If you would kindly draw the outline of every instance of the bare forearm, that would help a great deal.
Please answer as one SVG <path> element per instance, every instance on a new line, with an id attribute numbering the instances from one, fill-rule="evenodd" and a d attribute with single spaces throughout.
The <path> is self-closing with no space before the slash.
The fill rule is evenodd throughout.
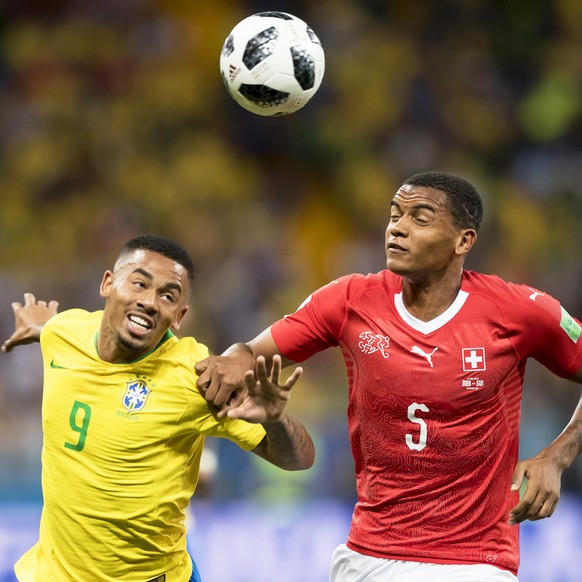
<path id="1" fill-rule="evenodd" d="M 563 470 L 568 469 L 582 451 L 582 396 L 570 421 L 561 434 L 546 448 L 546 452 L 553 455 L 559 467 Z"/>
<path id="2" fill-rule="evenodd" d="M 315 448 L 312 440 L 304 426 L 296 419 L 290 416 L 285 416 L 284 419 L 274 422 L 263 423 L 267 436 L 253 452 L 279 467 L 286 470 L 302 470 L 312 467 L 315 459 Z"/>
<path id="3" fill-rule="evenodd" d="M 272 362 L 272 358 L 276 355 L 281 355 L 270 333 L 270 327 L 254 339 L 247 343 L 239 342 L 232 345 L 225 350 L 221 355 L 224 356 L 235 356 L 248 362 L 249 370 L 253 367 L 251 362 L 259 356 L 264 356 L 266 360 L 269 369 Z M 283 368 L 296 363 L 282 356 Z"/>
<path id="4" fill-rule="evenodd" d="M 243 342 L 239 342 L 232 345 L 225 350 L 222 354 L 222 356 L 229 356 L 235 354 L 242 354 L 246 353 L 254 357 L 253 355 L 253 351 L 249 345 Z"/>

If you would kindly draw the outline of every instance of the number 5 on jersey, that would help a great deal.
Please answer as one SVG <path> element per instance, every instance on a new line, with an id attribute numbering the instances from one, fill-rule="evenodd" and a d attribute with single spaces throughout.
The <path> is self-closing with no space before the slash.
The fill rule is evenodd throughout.
<path id="1" fill-rule="evenodd" d="M 419 451 L 425 448 L 427 444 L 427 425 L 424 419 L 416 416 L 417 411 L 421 411 L 425 413 L 429 412 L 428 408 L 425 404 L 421 404 L 414 402 L 408 408 L 408 419 L 413 423 L 418 424 L 420 428 L 420 432 L 416 440 L 412 434 L 408 433 L 406 434 L 405 438 L 407 446 L 412 450 Z"/>

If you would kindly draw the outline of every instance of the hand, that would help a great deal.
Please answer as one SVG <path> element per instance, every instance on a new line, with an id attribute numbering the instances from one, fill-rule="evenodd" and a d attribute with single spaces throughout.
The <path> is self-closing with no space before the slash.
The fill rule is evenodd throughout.
<path id="1" fill-rule="evenodd" d="M 521 501 L 509 512 L 509 523 L 513 525 L 528 520 L 534 521 L 550 517 L 553 513 L 560 499 L 561 479 L 562 471 L 559 467 L 554 456 L 541 453 L 535 457 L 518 463 L 513 474 L 511 490 L 516 491 L 520 489 L 524 478 L 527 478 L 527 486 Z"/>
<path id="2" fill-rule="evenodd" d="M 57 313 L 58 306 L 58 302 L 53 300 L 47 303 L 46 301 L 37 301 L 35 296 L 30 293 L 24 293 L 24 305 L 17 302 L 12 303 L 12 307 L 15 319 L 15 331 L 3 344 L 0 348 L 2 352 L 8 352 L 14 347 L 21 345 L 29 344 L 39 340 L 41 331 L 45 323 L 53 316 Z"/>
<path id="3" fill-rule="evenodd" d="M 219 410 L 218 417 L 225 417 L 228 409 L 239 406 L 242 402 L 247 392 L 247 383 L 244 378 L 248 370 L 255 369 L 255 359 L 251 351 L 242 344 L 236 344 L 223 355 L 219 356 L 212 356 L 196 364 L 195 370 L 198 375 L 197 385 L 207 401 Z"/>
<path id="4" fill-rule="evenodd" d="M 257 357 L 256 370 L 256 378 L 254 370 L 249 370 L 245 375 L 245 381 L 247 388 L 247 392 L 241 404 L 236 407 L 230 407 L 227 413 L 227 417 L 241 419 L 255 423 L 263 423 L 278 422 L 283 420 L 290 397 L 290 391 L 302 375 L 303 371 L 302 367 L 297 367 L 284 385 L 280 385 L 280 377 L 282 364 L 280 355 L 274 355 L 272 363 L 271 375 L 268 374 L 265 358 L 261 356 Z"/>

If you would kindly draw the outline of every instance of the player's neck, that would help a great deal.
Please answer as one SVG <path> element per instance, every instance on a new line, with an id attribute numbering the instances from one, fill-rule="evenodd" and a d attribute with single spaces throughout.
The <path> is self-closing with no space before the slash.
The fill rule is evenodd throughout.
<path id="1" fill-rule="evenodd" d="M 118 336 L 111 331 L 103 321 L 96 338 L 95 343 L 97 354 L 102 361 L 112 364 L 128 364 L 139 360 L 149 353 L 149 350 L 139 350 L 129 346 L 125 346 Z"/>
<path id="2" fill-rule="evenodd" d="M 105 336 L 101 334 L 98 334 L 96 344 L 97 354 L 102 361 L 112 364 L 126 364 L 141 358 L 141 353 L 136 353 L 132 351 L 121 349 L 116 343 L 107 340 Z"/>
<path id="3" fill-rule="evenodd" d="M 429 281 L 417 282 L 403 277 L 402 284 L 403 291 L 402 295 L 404 304 L 408 312 L 421 321 L 431 321 L 446 311 L 456 299 L 461 286 L 462 276 L 462 271 L 459 276 L 454 278 L 447 278 L 434 281 Z"/>

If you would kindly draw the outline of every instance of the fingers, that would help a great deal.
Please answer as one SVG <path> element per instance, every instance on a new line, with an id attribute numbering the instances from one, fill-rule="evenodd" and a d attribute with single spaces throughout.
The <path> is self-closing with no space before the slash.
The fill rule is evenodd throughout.
<path id="1" fill-rule="evenodd" d="M 250 370 L 245 373 L 244 381 L 248 389 L 252 389 L 256 383 L 254 371 Z M 266 382 L 265 377 L 266 379 L 264 368 L 262 370 L 257 364 L 258 374 L 258 378 L 259 382 Z"/>
<path id="2" fill-rule="evenodd" d="M 279 380 L 281 367 L 279 358 L 279 365 L 277 370 L 275 359 L 273 361 L 272 372 L 270 377 L 267 368 L 265 356 L 258 356 L 256 362 L 256 371 L 257 381 L 263 385 L 267 385 L 270 380 L 275 384 L 278 384 Z M 255 379 L 253 371 L 251 370 L 246 373 L 245 378 L 248 387 L 251 388 L 255 385 Z"/>
<path id="3" fill-rule="evenodd" d="M 15 320 L 15 330 L 11 337 L 6 340 L 0 348 L 1 352 L 9 352 L 15 347 L 21 345 L 29 344 L 39 340 L 41 331 L 45 323 L 53 316 L 57 313 L 59 304 L 56 300 L 46 301 L 38 301 L 33 293 L 25 293 L 23 303 L 15 302 L 11 304 Z"/>
<path id="4" fill-rule="evenodd" d="M 510 511 L 509 518 L 509 523 L 512 525 L 528 520 L 534 521 L 550 517 L 554 512 L 559 500 L 559 495 L 551 491 L 545 490 L 528 483 L 528 486 L 521 501 Z"/>
<path id="5" fill-rule="evenodd" d="M 197 382 L 200 388 L 200 382 L 202 381 L 201 377 L 207 369 L 209 365 L 209 358 L 207 358 L 195 364 L 195 368 L 196 374 L 200 377 L 199 378 Z M 205 383 L 206 379 L 204 379 Z"/>
<path id="6" fill-rule="evenodd" d="M 217 378 L 213 378 L 205 383 L 203 390 L 204 396 L 207 401 L 211 403 L 216 407 L 220 408 L 219 400 L 218 396 L 220 389 L 220 382 Z"/>
<path id="7" fill-rule="evenodd" d="M 527 520 L 534 521 L 550 517 L 553 513 L 557 504 L 557 500 L 548 498 L 544 500 L 540 500 L 536 498 L 532 503 L 522 501 L 519 503 L 511 510 L 509 520 L 509 525 L 514 525 Z"/>
<path id="8" fill-rule="evenodd" d="M 199 377 L 196 382 L 197 386 L 207 401 L 216 407 L 219 408 L 226 402 L 226 397 L 220 393 L 221 383 L 221 375 L 214 373 L 213 369 L 210 368 L 210 357 L 195 364 L 195 371 Z"/>
<path id="9" fill-rule="evenodd" d="M 558 500 L 555 498 L 546 498 L 536 511 L 535 509 L 535 505 L 532 506 L 525 519 L 533 521 L 549 518 L 553 513 L 557 504 Z"/>
<path id="10" fill-rule="evenodd" d="M 198 375 L 197 386 L 205 399 L 217 409 L 222 409 L 225 405 L 232 406 L 232 402 L 238 402 L 238 396 L 233 401 L 233 395 L 241 391 L 246 391 L 247 382 L 244 375 L 245 371 L 244 366 L 244 361 L 240 362 L 230 357 L 218 356 L 211 356 L 195 364 L 195 370 Z M 253 365 L 255 359 L 251 357 Z M 219 416 L 225 416 L 225 414 L 219 414 Z"/>
<path id="11" fill-rule="evenodd" d="M 227 418 L 244 418 L 245 412 L 243 405 L 245 398 L 246 392 L 240 390 L 233 393 L 230 397 L 229 401 L 223 407 L 216 411 L 216 416 L 219 418 L 229 417 Z M 254 386 L 255 382 L 253 378 L 252 383 Z"/>
<path id="12" fill-rule="evenodd" d="M 13 312 L 16 316 L 21 309 L 30 309 L 32 313 L 34 313 L 33 308 L 38 307 L 51 311 L 53 315 L 57 313 L 59 305 L 59 302 L 55 300 L 50 300 L 49 302 L 42 300 L 37 300 L 35 295 L 31 293 L 24 293 L 24 303 L 14 302 L 11 305 Z"/>
<path id="13" fill-rule="evenodd" d="M 271 379 L 273 383 L 279 384 L 282 366 L 281 358 L 280 355 L 274 355 L 272 361 Z"/>
<path id="14" fill-rule="evenodd" d="M 203 389 L 203 393 L 206 400 L 212 404 L 216 409 L 223 409 L 225 406 L 232 407 L 233 397 L 237 392 L 241 390 L 241 386 L 235 386 L 227 384 L 222 385 L 220 377 L 214 377 L 210 383 L 209 383 L 207 388 Z M 224 416 L 224 414 L 219 414 L 219 417 Z"/>
<path id="15" fill-rule="evenodd" d="M 16 317 L 17 312 L 24 307 L 23 306 L 21 303 L 17 302 L 13 302 L 11 305 L 14 314 Z"/>
<path id="16" fill-rule="evenodd" d="M 289 391 L 295 385 L 302 375 L 303 373 L 303 368 L 301 367 L 297 367 L 289 378 L 286 383 L 283 387 L 284 388 Z"/>
<path id="17" fill-rule="evenodd" d="M 0 348 L 1 351 L 5 353 L 9 352 L 12 348 L 13 347 L 11 339 L 11 337 L 4 342 Z"/>
<path id="18" fill-rule="evenodd" d="M 512 477 L 511 491 L 516 491 L 520 490 L 522 485 L 526 469 L 526 465 L 522 462 L 517 464 Z"/>
<path id="19" fill-rule="evenodd" d="M 0 348 L 1 351 L 5 353 L 9 352 L 14 346 L 17 339 L 16 334 L 14 334 L 4 342 Z M 15 316 L 19 310 L 23 308 L 22 304 L 18 302 L 13 302 L 11 305 L 13 312 Z M 25 302 L 26 305 L 27 296 L 31 296 L 34 302 L 34 296 L 31 294 L 24 294 Z M 28 301 L 30 301 L 29 297 Z"/>
<path id="20" fill-rule="evenodd" d="M 527 519 L 527 513 L 530 505 L 521 501 L 510 511 L 509 518 L 509 525 L 515 525 L 524 521 Z"/>
<path id="21" fill-rule="evenodd" d="M 272 366 L 270 376 L 267 369 L 266 360 L 263 356 L 257 356 L 256 369 L 256 381 L 252 373 L 252 371 L 247 372 L 245 379 L 246 384 L 249 389 L 253 388 L 255 381 L 266 387 L 269 383 L 279 387 L 279 389 L 288 392 L 297 382 L 303 373 L 303 369 L 299 367 L 296 368 L 285 384 L 280 385 L 282 366 L 282 358 L 278 355 L 274 355 L 272 362 Z"/>
<path id="22" fill-rule="evenodd" d="M 244 402 L 245 393 L 241 391 L 237 391 L 232 395 L 227 405 L 222 409 L 226 412 L 230 409 L 237 408 Z"/>
<path id="23" fill-rule="evenodd" d="M 36 303 L 36 298 L 34 294 L 30 293 L 25 293 L 24 296 L 24 306 L 28 307 L 30 306 L 34 306 Z"/>

